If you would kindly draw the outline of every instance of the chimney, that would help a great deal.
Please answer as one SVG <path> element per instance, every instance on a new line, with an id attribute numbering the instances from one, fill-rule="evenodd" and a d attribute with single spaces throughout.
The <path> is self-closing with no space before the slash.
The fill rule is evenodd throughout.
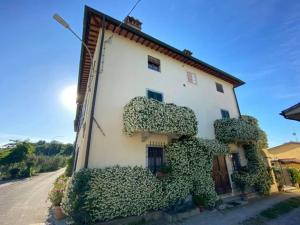
<path id="1" fill-rule="evenodd" d="M 193 53 L 189 50 L 188 49 L 184 49 L 183 52 L 184 55 L 188 56 L 192 56 Z"/>
<path id="2" fill-rule="evenodd" d="M 132 27 L 141 31 L 142 27 L 140 26 L 142 26 L 142 22 L 141 22 L 137 19 L 133 18 L 135 17 L 127 16 L 124 20 L 125 24 L 126 24 Z"/>

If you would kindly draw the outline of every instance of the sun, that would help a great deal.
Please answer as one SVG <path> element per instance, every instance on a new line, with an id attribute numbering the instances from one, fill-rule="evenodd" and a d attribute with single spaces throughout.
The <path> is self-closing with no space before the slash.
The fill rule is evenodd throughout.
<path id="1" fill-rule="evenodd" d="M 75 112 L 76 110 L 76 99 L 77 93 L 76 85 L 71 85 L 66 87 L 62 90 L 62 91 L 60 95 L 60 99 L 62 103 L 66 109 L 72 112 Z"/>

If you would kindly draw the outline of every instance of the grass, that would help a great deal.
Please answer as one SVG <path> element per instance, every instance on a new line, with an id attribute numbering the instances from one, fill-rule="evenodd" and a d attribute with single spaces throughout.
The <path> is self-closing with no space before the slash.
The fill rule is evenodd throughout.
<path id="1" fill-rule="evenodd" d="M 285 214 L 291 211 L 296 208 L 300 207 L 300 197 L 294 197 L 281 202 L 280 202 L 276 204 L 272 207 L 261 212 L 260 215 L 266 218 L 270 219 L 274 219 L 283 214 Z"/>
<path id="2" fill-rule="evenodd" d="M 258 216 L 250 218 L 242 222 L 241 225 L 263 225 L 267 224 L 265 222 L 276 218 L 291 211 L 296 208 L 300 207 L 300 197 L 293 197 L 278 203 L 272 206 L 272 207 L 262 211 Z"/>

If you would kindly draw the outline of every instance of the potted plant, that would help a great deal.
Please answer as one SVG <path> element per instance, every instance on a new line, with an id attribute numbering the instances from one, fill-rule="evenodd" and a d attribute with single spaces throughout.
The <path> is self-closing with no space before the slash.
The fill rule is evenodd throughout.
<path id="1" fill-rule="evenodd" d="M 198 207 L 200 212 L 203 212 L 205 208 L 207 205 L 207 199 L 203 196 L 197 196 L 199 195 L 195 196 L 193 194 L 193 200 L 194 204 Z"/>
<path id="2" fill-rule="evenodd" d="M 63 175 L 61 175 L 61 176 L 57 178 L 52 189 L 51 190 L 49 194 L 49 200 L 51 201 L 54 212 L 54 215 L 57 220 L 63 219 L 65 216 L 61 208 L 61 204 L 64 193 L 66 187 L 67 177 L 66 177 Z"/>

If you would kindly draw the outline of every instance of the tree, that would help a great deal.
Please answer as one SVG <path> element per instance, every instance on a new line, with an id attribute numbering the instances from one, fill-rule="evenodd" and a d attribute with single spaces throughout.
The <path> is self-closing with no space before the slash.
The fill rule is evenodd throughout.
<path id="1" fill-rule="evenodd" d="M 34 150 L 33 145 L 26 141 L 22 142 L 17 142 L 14 148 L 9 148 L 0 152 L 0 163 L 1 165 L 5 165 L 25 161 L 28 157 L 29 156 L 33 154 Z"/>

